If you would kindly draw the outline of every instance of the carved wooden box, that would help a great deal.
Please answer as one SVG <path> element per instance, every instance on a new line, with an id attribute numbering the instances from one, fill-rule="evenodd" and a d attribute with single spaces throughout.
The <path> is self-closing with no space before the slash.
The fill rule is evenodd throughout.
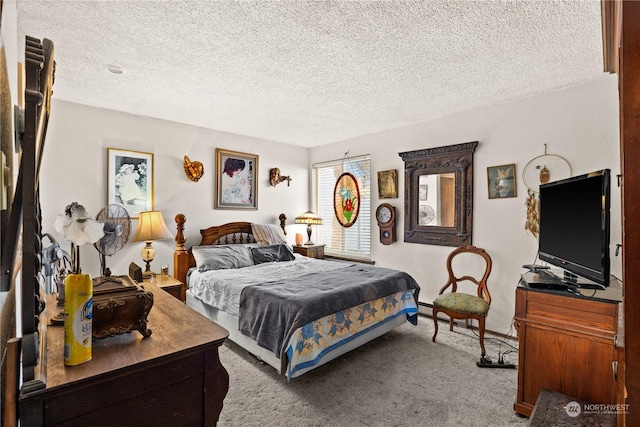
<path id="1" fill-rule="evenodd" d="M 99 277 L 94 279 L 93 292 L 93 313 L 92 335 L 94 340 L 131 332 L 135 330 L 139 331 L 145 338 L 151 335 L 152 331 L 147 328 L 147 317 L 153 305 L 153 294 L 136 283 L 128 276 L 114 276 L 112 277 Z"/>

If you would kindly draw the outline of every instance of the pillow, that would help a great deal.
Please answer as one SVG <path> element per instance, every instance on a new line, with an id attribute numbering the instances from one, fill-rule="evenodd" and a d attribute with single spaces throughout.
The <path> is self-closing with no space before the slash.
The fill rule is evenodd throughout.
<path id="1" fill-rule="evenodd" d="M 251 223 L 252 233 L 257 243 L 262 246 L 283 244 L 287 244 L 286 238 L 283 231 L 280 226 L 271 224 L 257 224 Z"/>
<path id="2" fill-rule="evenodd" d="M 279 244 L 277 245 L 272 245 L 259 247 L 250 249 L 252 253 L 253 263 L 258 264 L 269 262 L 291 261 L 295 259 L 295 256 L 289 246 L 285 244 Z"/>
<path id="3" fill-rule="evenodd" d="M 235 245 L 223 245 L 201 246 L 195 246 L 191 249 L 196 262 L 196 266 L 200 272 L 209 270 L 232 269 L 245 267 L 254 265 L 250 247 L 244 245 L 239 244 Z"/>

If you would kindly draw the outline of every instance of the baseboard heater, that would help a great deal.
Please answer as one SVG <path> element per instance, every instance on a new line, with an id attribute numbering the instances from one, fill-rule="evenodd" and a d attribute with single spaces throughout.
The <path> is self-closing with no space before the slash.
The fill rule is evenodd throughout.
<path id="1" fill-rule="evenodd" d="M 420 301 L 418 303 L 418 314 L 426 317 L 433 318 L 432 312 L 433 304 Z M 485 334 L 490 334 L 506 339 L 517 341 L 517 337 L 515 337 L 487 329 L 485 329 Z M 464 326 L 468 328 L 477 330 L 478 328 L 472 324 L 467 325 L 462 321 L 459 322 L 454 319 L 454 324 L 461 327 Z M 446 314 L 440 313 L 438 319 L 444 321 L 448 322 L 449 318 Z"/>

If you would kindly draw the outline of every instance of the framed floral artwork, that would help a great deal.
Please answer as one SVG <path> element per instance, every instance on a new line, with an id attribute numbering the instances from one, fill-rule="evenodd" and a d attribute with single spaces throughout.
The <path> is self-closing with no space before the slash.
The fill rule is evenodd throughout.
<path id="1" fill-rule="evenodd" d="M 216 185 L 215 208 L 220 209 L 258 209 L 257 199 L 258 200 L 257 188 L 258 176 L 258 155 L 249 154 L 221 149 L 216 149 Z"/>
<path id="2" fill-rule="evenodd" d="M 138 218 L 140 212 L 153 210 L 153 154 L 145 152 L 108 148 L 108 175 L 107 204 L 119 204 L 125 207 L 131 218 Z"/>
<path id="3" fill-rule="evenodd" d="M 345 172 L 340 175 L 336 182 L 334 189 L 334 210 L 336 218 L 342 227 L 347 228 L 352 226 L 357 220 L 359 214 L 360 202 L 360 195 L 358 183 L 355 177 L 351 173 Z"/>

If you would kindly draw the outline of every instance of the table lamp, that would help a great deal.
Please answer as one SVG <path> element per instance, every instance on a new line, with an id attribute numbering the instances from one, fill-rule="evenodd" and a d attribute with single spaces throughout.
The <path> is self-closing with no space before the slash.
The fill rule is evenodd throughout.
<path id="1" fill-rule="evenodd" d="M 304 245 L 315 245 L 311 240 L 312 229 L 311 225 L 322 225 L 323 222 L 321 218 L 311 211 L 308 211 L 295 218 L 295 224 L 307 224 L 307 230 L 308 240 Z"/>
<path id="2" fill-rule="evenodd" d="M 168 229 L 160 211 L 146 211 L 140 213 L 138 227 L 136 234 L 132 241 L 145 241 L 146 245 L 141 251 L 141 256 L 147 267 L 143 273 L 143 277 L 151 277 L 153 273 L 150 268 L 150 264 L 153 260 L 155 256 L 155 251 L 152 246 L 152 240 L 170 239 L 175 238 Z"/>

